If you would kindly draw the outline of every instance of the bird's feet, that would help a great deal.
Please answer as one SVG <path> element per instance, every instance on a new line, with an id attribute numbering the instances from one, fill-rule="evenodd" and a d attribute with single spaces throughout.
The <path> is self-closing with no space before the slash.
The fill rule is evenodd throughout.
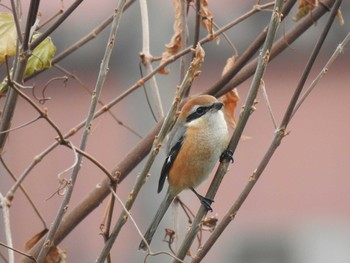
<path id="1" fill-rule="evenodd" d="M 233 152 L 231 150 L 227 149 L 221 154 L 220 158 L 220 162 L 224 162 L 222 161 L 226 160 L 233 163 L 234 161 L 233 156 Z"/>
<path id="2" fill-rule="evenodd" d="M 211 199 L 203 196 L 198 193 L 194 188 L 191 188 L 191 190 L 195 193 L 197 197 L 200 201 L 202 205 L 206 208 L 207 211 L 211 211 L 212 213 L 213 209 L 211 208 L 211 204 L 215 201 Z"/>
<path id="3" fill-rule="evenodd" d="M 206 210 L 211 212 L 214 210 L 211 208 L 211 204 L 215 201 L 211 199 L 200 195 L 198 197 L 201 203 L 206 209 Z"/>

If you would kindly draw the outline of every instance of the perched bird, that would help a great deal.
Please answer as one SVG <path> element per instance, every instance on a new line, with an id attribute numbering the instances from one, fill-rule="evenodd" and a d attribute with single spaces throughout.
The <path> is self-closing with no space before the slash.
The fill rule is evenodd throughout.
<path id="1" fill-rule="evenodd" d="M 182 107 L 181 112 L 169 136 L 167 151 L 168 155 L 164 163 L 159 180 L 158 193 L 160 193 L 163 187 L 166 178 L 168 178 L 169 186 L 165 197 L 144 237 L 149 245 L 160 222 L 174 198 L 184 189 L 189 189 L 193 191 L 207 210 L 212 210 L 210 205 L 213 201 L 203 196 L 196 192 L 195 188 L 207 178 L 218 160 L 227 157 L 227 156 L 223 154 L 226 149 L 228 142 L 228 131 L 225 119 L 221 109 L 223 104 L 214 97 L 209 95 L 201 95 L 191 99 Z M 144 241 L 141 241 L 139 248 L 146 251 L 147 247 Z M 232 159 L 232 155 L 227 158 Z"/>

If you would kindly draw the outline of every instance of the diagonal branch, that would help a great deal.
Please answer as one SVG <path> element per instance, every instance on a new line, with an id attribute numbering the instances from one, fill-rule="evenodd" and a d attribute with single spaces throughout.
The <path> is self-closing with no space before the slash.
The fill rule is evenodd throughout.
<path id="1" fill-rule="evenodd" d="M 28 12 L 27 23 L 26 28 L 23 39 L 22 47 L 20 47 L 16 57 L 17 63 L 15 70 L 12 77 L 10 72 L 7 72 L 8 80 L 12 79 L 15 83 L 22 83 L 27 62 L 29 55 L 29 49 L 28 45 L 30 36 L 30 30 L 33 23 L 34 23 L 37 16 L 40 0 L 32 0 Z M 0 127 L 0 132 L 6 131 L 10 128 L 13 115 L 16 107 L 18 94 L 13 88 L 9 88 L 2 114 L 1 118 Z M 2 153 L 6 140 L 8 133 L 0 133 L 0 153 Z"/>
<path id="2" fill-rule="evenodd" d="M 104 56 L 101 65 L 100 70 L 96 84 L 87 118 L 85 125 L 83 134 L 81 139 L 80 148 L 83 152 L 86 149 L 87 143 L 95 113 L 98 102 L 107 74 L 110 58 L 115 44 L 116 38 L 116 34 L 119 27 L 120 22 L 122 13 L 126 0 L 119 1 L 119 8 L 115 11 L 112 25 Z M 64 215 L 71 198 L 76 180 L 81 167 L 82 155 L 79 155 L 78 158 L 77 163 L 73 169 L 70 180 L 70 184 L 68 186 L 60 208 L 59 209 L 55 219 L 48 232 L 45 243 L 40 252 L 38 258 L 38 262 L 43 262 L 47 255 L 53 244 L 52 240 L 62 219 Z"/>
<path id="3" fill-rule="evenodd" d="M 197 254 L 192 261 L 192 263 L 199 263 L 205 256 L 228 225 L 235 217 L 235 216 L 242 205 L 260 177 L 285 135 L 286 128 L 290 120 L 291 114 L 297 102 L 306 80 L 324 41 L 327 35 L 342 1 L 341 0 L 337 0 L 333 7 L 326 25 L 310 57 L 305 70 L 294 93 L 287 109 L 284 117 L 278 129 L 276 130 L 275 135 L 266 153 L 244 188 L 238 198 L 230 208 L 202 248 L 197 251 Z"/>
<path id="4" fill-rule="evenodd" d="M 270 52 L 276 33 L 281 21 L 281 11 L 283 3 L 283 0 L 276 0 L 273 12 L 272 13 L 266 39 L 262 50 L 260 54 L 257 67 L 245 104 L 245 108 L 241 114 L 238 122 L 229 144 L 228 149 L 234 153 L 247 122 L 251 114 L 251 109 L 253 105 L 259 89 L 261 80 L 265 72 L 265 70 L 269 61 Z M 193 221 L 192 225 L 185 237 L 177 253 L 177 258 L 184 259 L 199 230 L 200 224 L 206 213 L 207 209 L 202 205 Z M 221 163 L 207 192 L 206 197 L 213 200 L 221 182 L 228 168 L 230 161 L 228 160 Z M 179 261 L 173 260 L 174 263 Z"/>
<path id="5" fill-rule="evenodd" d="M 303 19 L 293 28 L 279 39 L 274 44 L 271 51 L 270 60 L 274 59 L 277 56 L 288 47 L 297 39 L 319 19 L 327 12 L 330 11 L 328 7 L 333 6 L 335 0 L 325 0 L 313 10 L 312 10 L 311 14 L 307 16 Z M 215 85 L 206 91 L 209 94 L 213 94 L 218 97 L 224 94 L 235 87 L 247 80 L 250 76 L 254 74 L 258 60 L 255 59 L 241 69 L 238 74 L 237 74 L 226 84 L 220 88 Z"/>

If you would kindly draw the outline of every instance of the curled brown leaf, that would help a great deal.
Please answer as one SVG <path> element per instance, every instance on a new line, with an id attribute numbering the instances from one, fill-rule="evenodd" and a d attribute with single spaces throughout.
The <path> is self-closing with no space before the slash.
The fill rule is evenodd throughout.
<path id="1" fill-rule="evenodd" d="M 237 105 L 238 102 L 240 98 L 239 97 L 238 92 L 236 88 L 235 88 L 230 91 L 226 93 L 218 99 L 223 102 L 224 106 L 223 110 L 225 119 L 227 123 L 231 128 L 235 128 L 236 126 L 236 120 L 234 115 Z M 235 60 L 235 56 L 233 56 L 228 59 L 226 64 L 223 70 L 223 75 L 231 68 L 233 67 Z"/>
<path id="2" fill-rule="evenodd" d="M 173 29 L 174 29 L 174 33 L 171 39 L 170 43 L 166 44 L 165 46 L 165 50 L 162 54 L 160 63 L 162 64 L 172 56 L 178 53 L 181 48 L 181 36 L 183 28 L 182 19 L 182 15 L 181 1 L 173 0 L 173 4 L 175 13 L 175 19 Z M 163 68 L 158 71 L 161 74 L 168 74 L 169 70 Z"/>

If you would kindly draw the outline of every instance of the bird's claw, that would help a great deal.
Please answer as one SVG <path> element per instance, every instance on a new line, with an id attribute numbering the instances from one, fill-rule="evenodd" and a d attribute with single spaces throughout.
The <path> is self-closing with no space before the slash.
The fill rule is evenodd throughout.
<path id="1" fill-rule="evenodd" d="M 206 209 L 206 210 L 211 212 L 214 210 L 211 208 L 211 204 L 215 201 L 211 199 L 203 196 L 202 196 L 200 197 L 199 198 L 201 203 Z"/>
<path id="2" fill-rule="evenodd" d="M 233 163 L 234 161 L 233 156 L 233 152 L 231 150 L 227 149 L 221 154 L 220 158 L 220 162 L 224 162 L 222 161 L 226 160 Z"/>

